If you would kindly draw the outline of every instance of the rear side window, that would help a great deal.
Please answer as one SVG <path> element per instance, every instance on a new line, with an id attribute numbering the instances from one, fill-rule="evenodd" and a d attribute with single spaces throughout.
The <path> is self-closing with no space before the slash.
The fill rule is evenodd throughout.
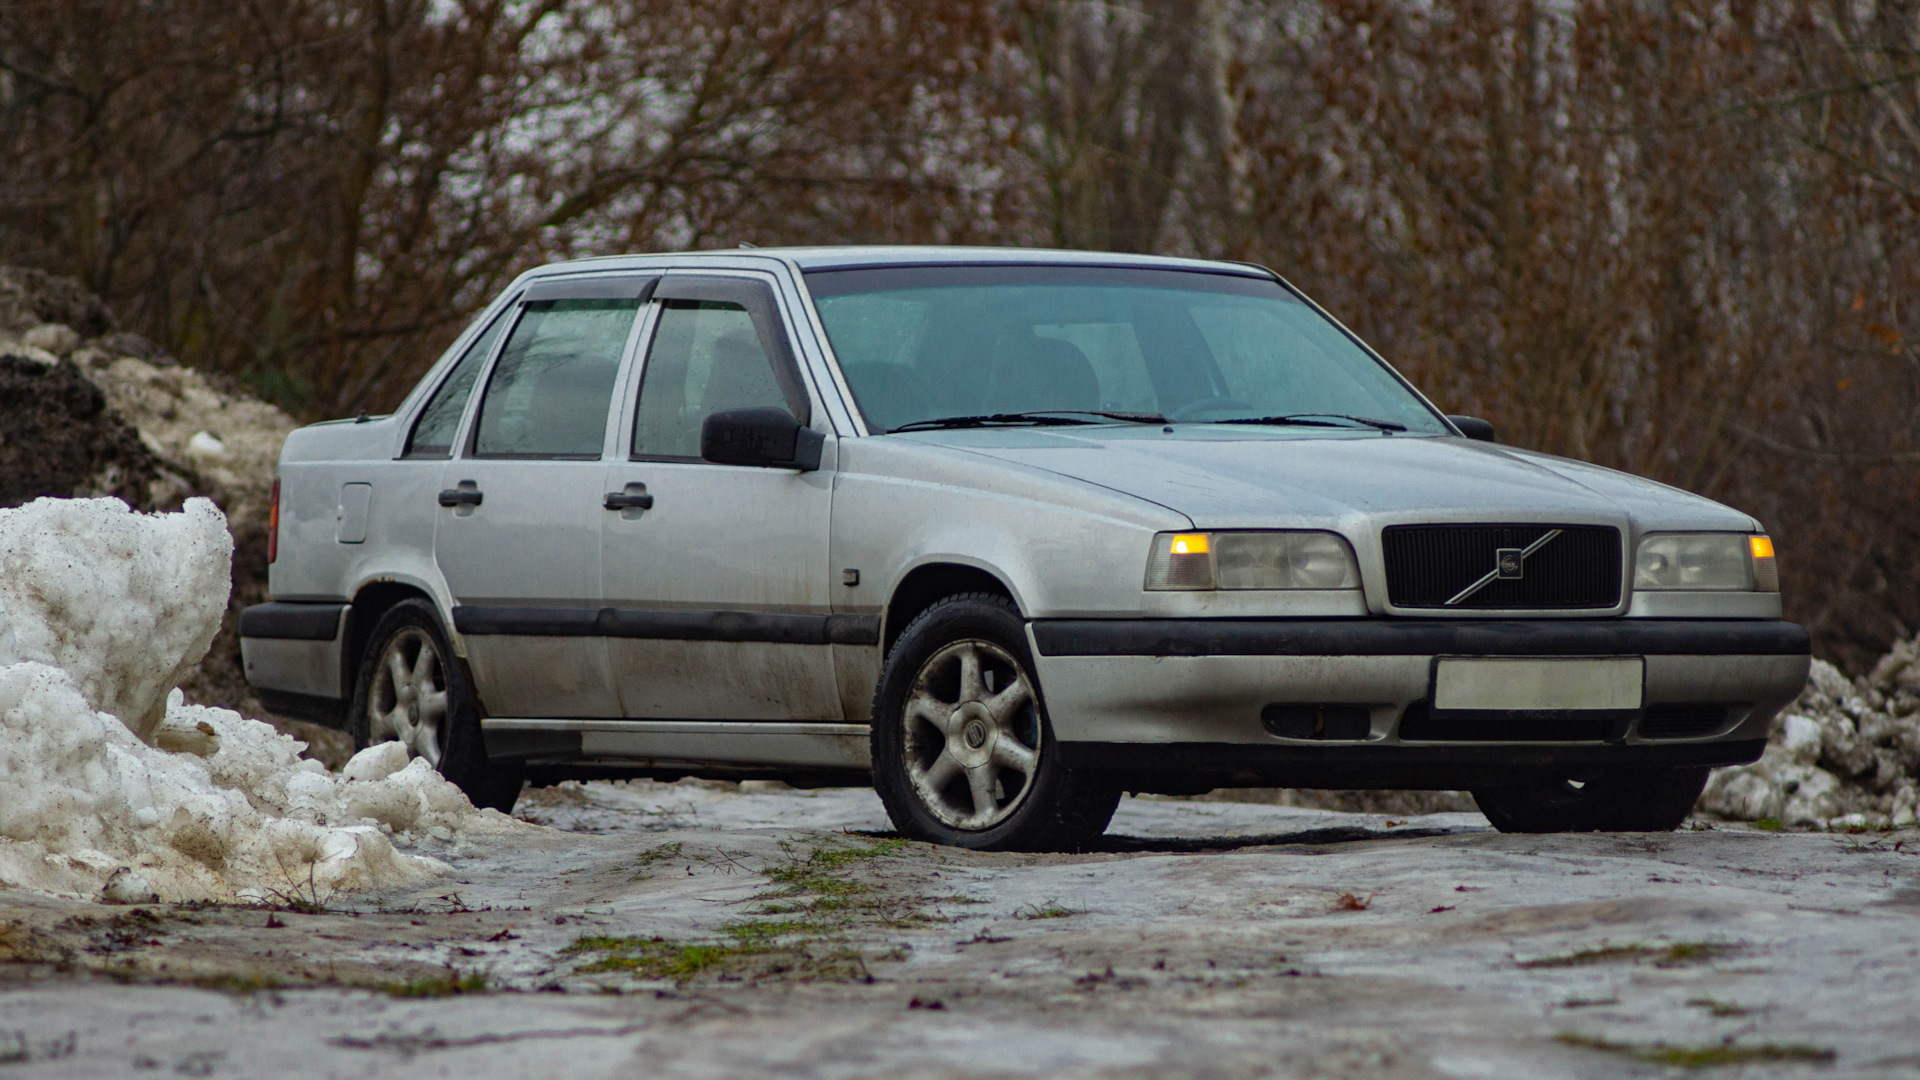
<path id="1" fill-rule="evenodd" d="M 449 375 L 435 392 L 417 421 L 409 438 L 405 457 L 442 458 L 450 455 L 453 441 L 477 376 L 509 318 L 503 314 L 496 317 L 481 335 L 464 352 Z"/>
<path id="2" fill-rule="evenodd" d="M 701 428 L 706 417 L 717 411 L 753 407 L 790 408 L 750 313 L 743 304 L 727 301 L 673 300 L 665 302 L 645 367 L 632 449 L 636 457 L 699 458 Z"/>
<path id="3" fill-rule="evenodd" d="M 601 453 L 611 399 L 624 347 L 641 301 L 634 299 L 582 299 L 529 303 L 508 340 L 486 387 L 473 445 L 476 456 L 598 458 Z"/>

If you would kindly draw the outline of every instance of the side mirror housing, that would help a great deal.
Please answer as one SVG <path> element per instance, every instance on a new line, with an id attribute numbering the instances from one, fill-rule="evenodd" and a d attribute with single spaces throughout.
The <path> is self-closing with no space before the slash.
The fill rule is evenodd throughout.
<path id="1" fill-rule="evenodd" d="M 780 408 L 761 407 L 718 411 L 709 415 L 703 423 L 701 435 L 701 456 L 707 461 L 720 464 L 760 467 L 794 468 L 804 472 L 820 468 L 824 436 L 803 426 L 788 412 Z"/>
<path id="2" fill-rule="evenodd" d="M 1489 421 L 1476 417 L 1461 415 L 1448 415 L 1447 420 L 1453 424 L 1462 435 L 1470 439 L 1492 443 L 1497 442 L 1493 425 Z"/>

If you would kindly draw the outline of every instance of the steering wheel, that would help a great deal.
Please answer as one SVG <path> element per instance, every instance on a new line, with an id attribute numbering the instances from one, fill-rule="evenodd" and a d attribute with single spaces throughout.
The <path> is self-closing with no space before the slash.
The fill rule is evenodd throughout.
<path id="1" fill-rule="evenodd" d="M 1180 421 L 1203 411 L 1218 411 L 1228 408 L 1251 410 L 1251 406 L 1237 399 L 1228 397 L 1211 397 L 1187 404 L 1168 415 L 1170 421 Z"/>

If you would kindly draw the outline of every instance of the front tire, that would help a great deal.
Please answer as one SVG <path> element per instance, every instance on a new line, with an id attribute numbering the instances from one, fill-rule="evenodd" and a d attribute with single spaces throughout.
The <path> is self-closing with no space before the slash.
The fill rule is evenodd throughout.
<path id="1" fill-rule="evenodd" d="M 479 806 L 510 812 L 520 793 L 524 770 L 520 764 L 496 764 L 487 757 L 480 730 L 478 710 L 463 670 L 454 658 L 434 607 L 424 599 L 410 599 L 395 605 L 377 621 L 359 665 L 348 727 L 357 751 L 378 742 L 397 740 L 407 744 L 410 757 L 424 758 Z"/>
<path id="2" fill-rule="evenodd" d="M 871 739 L 875 786 L 897 830 L 912 839 L 979 850 L 1083 850 L 1107 828 L 1120 797 L 1119 787 L 1062 765 L 1033 672 L 1023 619 L 1010 601 L 992 594 L 974 593 L 943 598 L 916 617 L 900 635 L 885 664 L 874 702 Z"/>
<path id="3" fill-rule="evenodd" d="M 1702 768 L 1616 770 L 1578 779 L 1551 778 L 1516 787 L 1478 788 L 1471 791 L 1477 805 L 1497 830 L 1512 833 L 1589 832 L 1660 832 L 1676 830 L 1685 820 L 1705 786 L 1709 770 Z"/>

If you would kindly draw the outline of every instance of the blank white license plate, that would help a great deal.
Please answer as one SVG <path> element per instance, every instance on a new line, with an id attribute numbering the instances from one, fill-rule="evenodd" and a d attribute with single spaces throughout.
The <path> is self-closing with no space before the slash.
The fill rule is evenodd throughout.
<path id="1" fill-rule="evenodd" d="M 1644 659 L 1634 657 L 1597 659 L 1482 658 L 1439 660 L 1435 668 L 1433 705 L 1434 710 L 1513 711 L 1574 710 L 1636 710 L 1642 705 Z"/>

